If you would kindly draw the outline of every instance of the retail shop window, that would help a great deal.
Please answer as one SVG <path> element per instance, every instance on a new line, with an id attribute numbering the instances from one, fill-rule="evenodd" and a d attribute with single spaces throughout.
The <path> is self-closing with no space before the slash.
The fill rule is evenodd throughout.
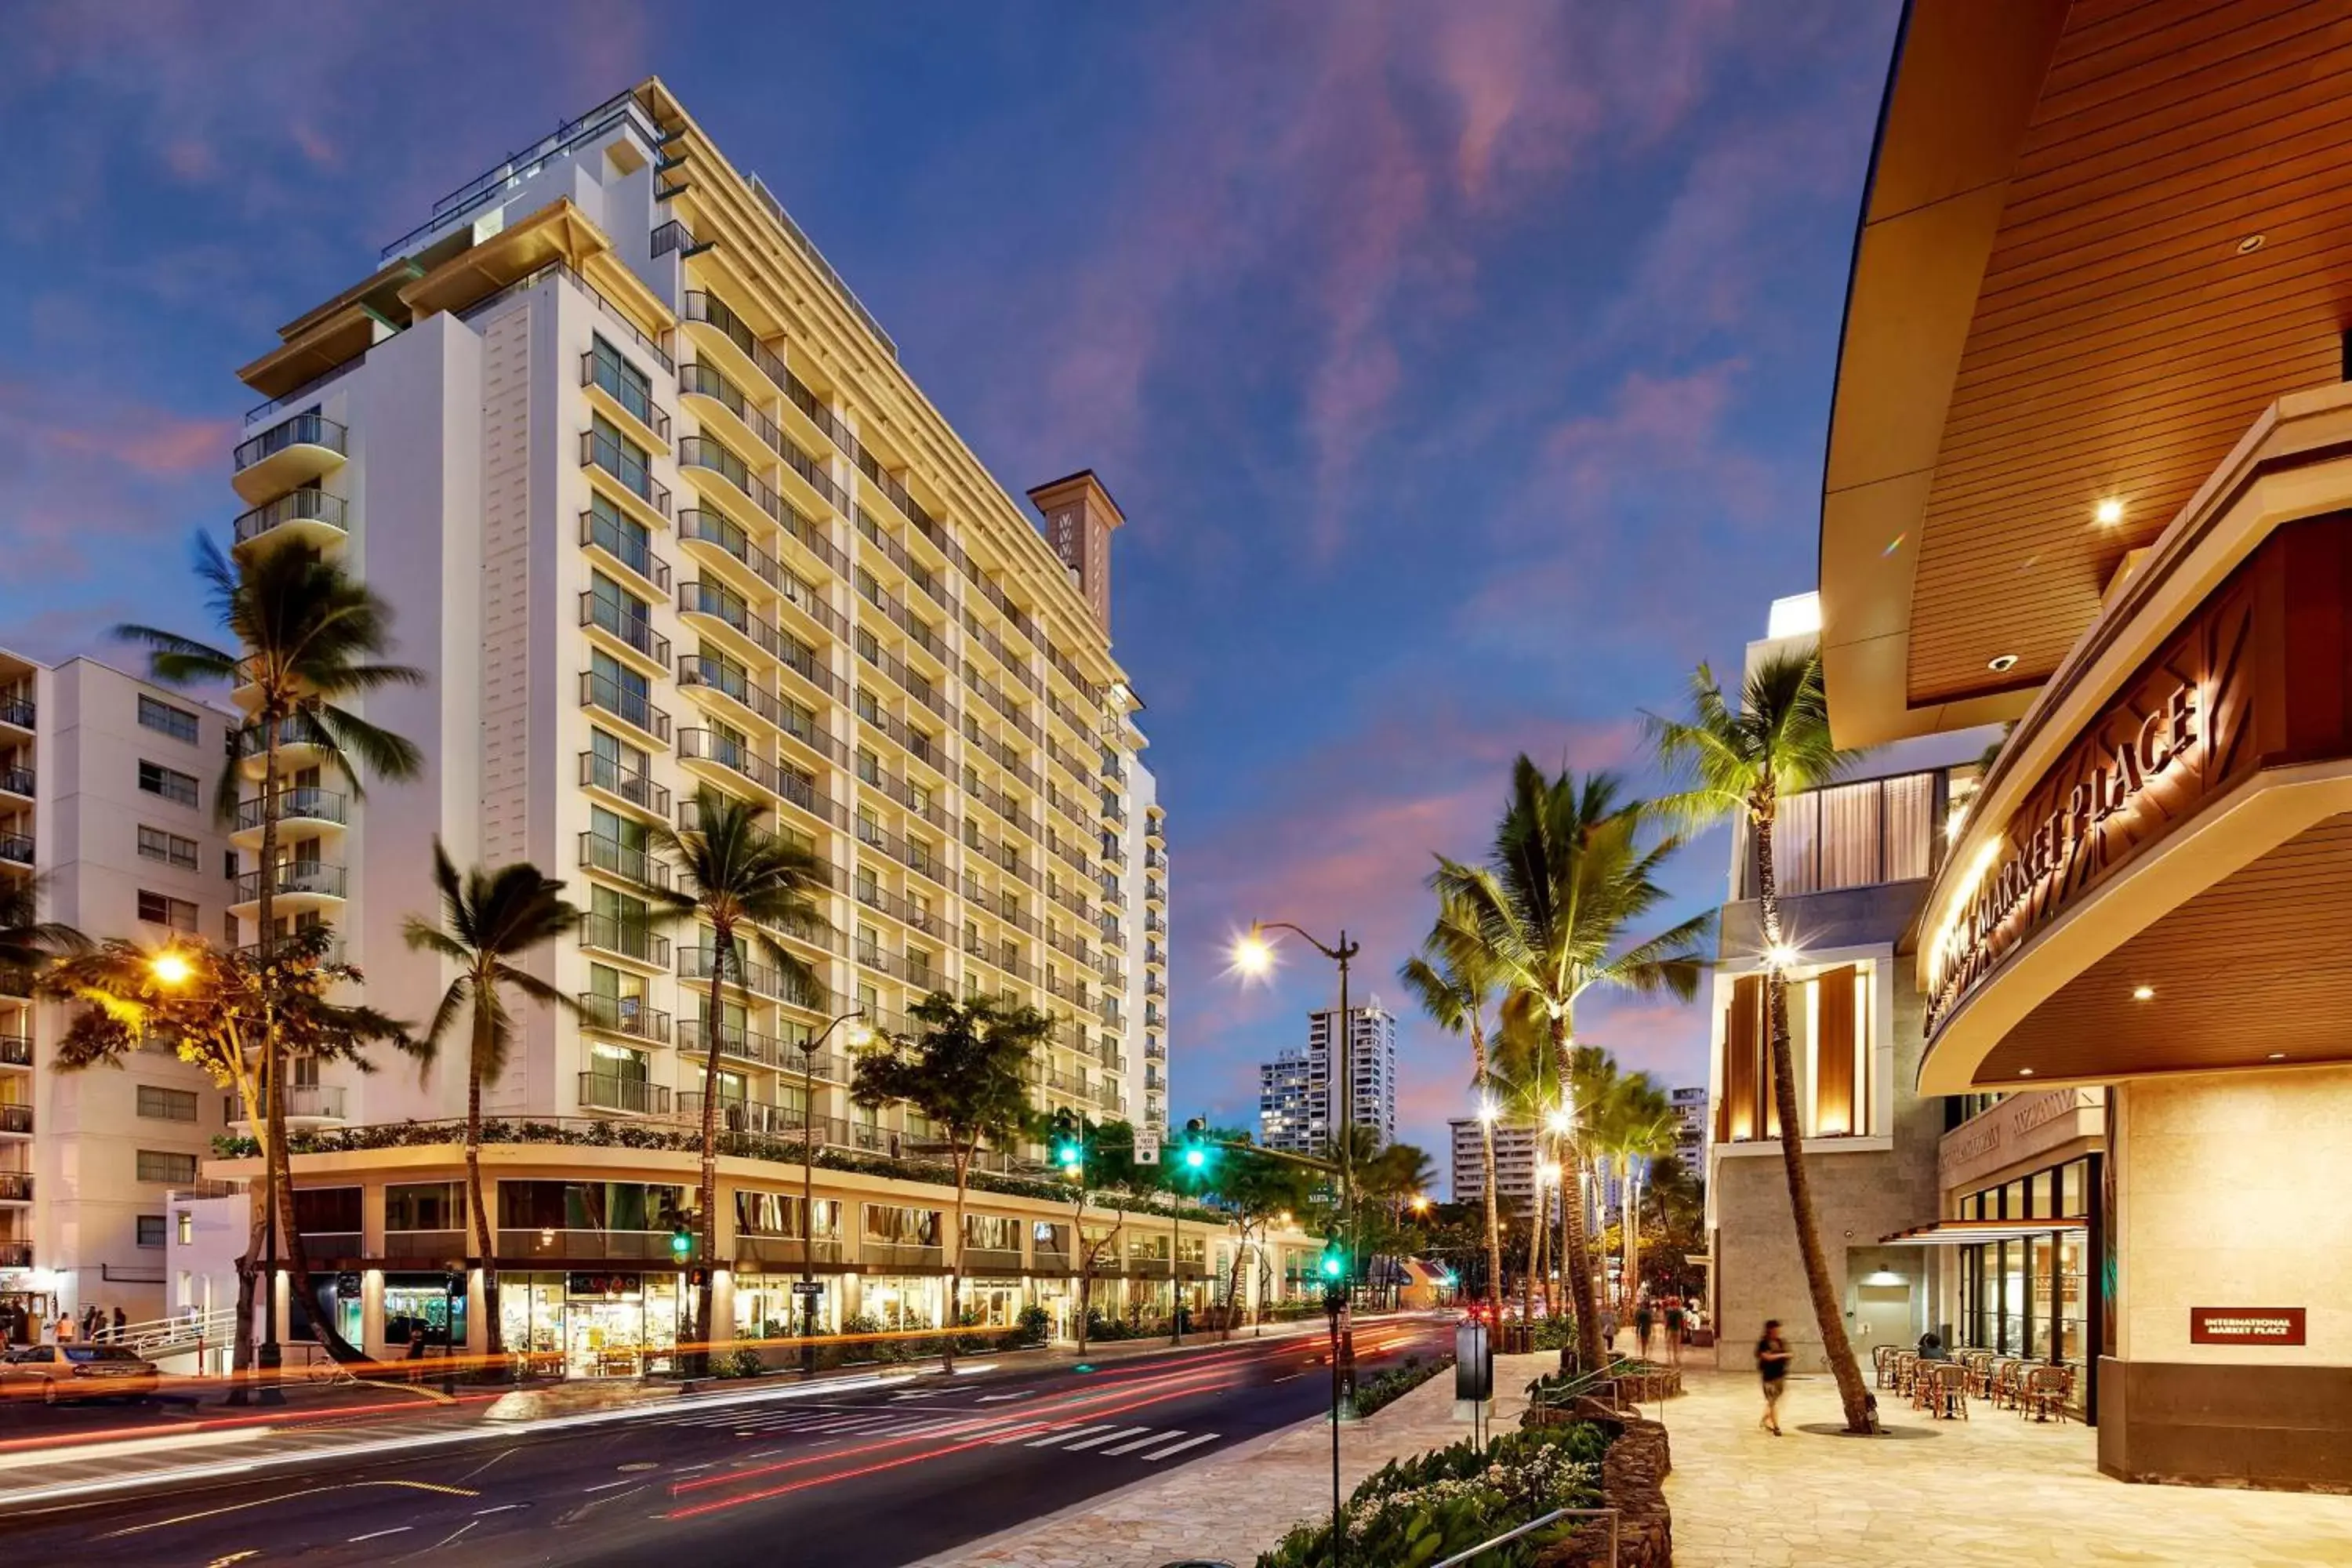
<path id="1" fill-rule="evenodd" d="M 160 1215 L 142 1215 L 135 1217 L 135 1244 L 142 1248 L 161 1248 L 166 1245 L 166 1216 Z"/>

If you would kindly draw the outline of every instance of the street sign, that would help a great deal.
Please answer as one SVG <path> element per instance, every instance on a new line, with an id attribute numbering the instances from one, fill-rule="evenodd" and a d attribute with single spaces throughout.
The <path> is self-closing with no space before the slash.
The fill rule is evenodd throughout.
<path id="1" fill-rule="evenodd" d="M 799 1297 L 821 1297 L 824 1292 L 824 1285 L 815 1281 L 794 1281 L 792 1286 L 792 1293 Z"/>
<path id="2" fill-rule="evenodd" d="M 1135 1131 L 1134 1159 L 1137 1164 L 1159 1164 L 1161 1149 L 1160 1133 L 1155 1129 L 1139 1128 Z"/>

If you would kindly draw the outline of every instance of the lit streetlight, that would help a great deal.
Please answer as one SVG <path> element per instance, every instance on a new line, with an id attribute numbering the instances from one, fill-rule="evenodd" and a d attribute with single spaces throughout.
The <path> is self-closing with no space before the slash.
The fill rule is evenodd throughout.
<path id="1" fill-rule="evenodd" d="M 852 1026 L 845 1037 L 854 1049 L 863 1047 L 872 1040 L 872 1031 L 860 1022 L 864 1010 L 861 1005 L 831 1019 L 824 1029 L 799 1042 L 803 1057 L 803 1266 L 798 1291 L 803 1327 L 803 1370 L 805 1376 L 814 1375 L 817 1292 L 813 1269 L 814 1243 L 814 1158 L 816 1144 L 814 1089 L 814 1066 L 816 1054 L 835 1030 L 846 1022 Z M 716 1338 L 705 1324 L 705 1340 Z M 709 1026 L 719 1026 L 715 1019 Z"/>
<path id="2" fill-rule="evenodd" d="M 152 957 L 148 966 L 152 978 L 164 986 L 175 988 L 187 983 L 194 975 L 194 967 L 185 956 L 173 949 L 166 949 Z"/>

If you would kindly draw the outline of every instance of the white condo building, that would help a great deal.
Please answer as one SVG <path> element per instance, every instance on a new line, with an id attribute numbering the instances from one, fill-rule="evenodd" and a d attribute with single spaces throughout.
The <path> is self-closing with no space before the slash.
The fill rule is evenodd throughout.
<path id="1" fill-rule="evenodd" d="M 1260 1141 L 1270 1147 L 1309 1153 L 1326 1146 L 1337 1133 L 1331 1087 L 1340 1070 L 1334 1053 L 1339 1036 L 1337 1007 L 1310 1012 L 1305 1052 L 1284 1051 L 1260 1068 Z M 1395 1020 L 1376 997 L 1349 1009 L 1353 1018 L 1348 1068 L 1354 1085 L 1349 1109 L 1353 1122 L 1374 1132 L 1381 1146 L 1394 1141 L 1396 1126 L 1396 1061 Z"/>
<path id="2" fill-rule="evenodd" d="M 1498 1121 L 1493 1129 L 1498 1205 L 1504 1213 L 1523 1213 L 1533 1206 L 1539 1138 L 1532 1122 Z M 1483 1203 L 1486 1193 L 1479 1121 L 1475 1117 L 1451 1120 L 1451 1190 L 1454 1203 Z"/>
<path id="3" fill-rule="evenodd" d="M 1044 529 L 985 470 L 898 364 L 896 347 L 757 178 L 738 173 L 656 81 L 612 100 L 449 195 L 361 281 L 281 328 L 282 343 L 240 373 L 268 400 L 250 413 L 235 466 L 240 551 L 296 536 L 337 555 L 394 606 L 397 658 L 425 669 L 424 685 L 370 695 L 364 714 L 422 746 L 424 776 L 352 799 L 327 779 L 288 828 L 281 910 L 337 924 L 378 996 L 430 996 L 447 976 L 400 942 L 401 921 L 436 908 L 428 845 L 437 832 L 461 864 L 530 860 L 561 876 L 590 915 L 579 935 L 530 962 L 586 1009 L 583 1020 L 532 1009 L 510 1069 L 488 1095 L 496 1115 L 698 1117 L 706 1026 L 721 1031 L 730 1126 L 800 1125 L 806 1037 L 849 1007 L 892 1030 L 928 990 L 999 994 L 1050 1011 L 1060 1021 L 1036 1099 L 1097 1117 L 1165 1118 L 1165 848 L 1132 694 L 1110 651 L 1110 536 L 1124 519 L 1090 471 L 1030 490 Z M 824 983 L 817 1006 L 795 1005 L 774 971 L 754 961 L 715 1021 L 703 1017 L 711 952 L 695 927 L 655 929 L 646 893 L 670 873 L 645 851 L 650 821 L 688 824 L 699 784 L 753 799 L 832 867 L 828 939 L 784 938 Z M 463 1074 L 387 1072 L 336 1085 L 354 1122 L 453 1117 L 463 1110 Z M 814 1111 L 833 1140 L 874 1150 L 926 1134 L 848 1103 L 845 1055 L 816 1054 Z"/>
<path id="4" fill-rule="evenodd" d="M 37 886 L 37 915 L 99 937 L 121 936 L 158 945 L 182 933 L 217 940 L 229 930 L 228 839 L 214 808 L 233 716 L 85 658 L 52 666 L 0 651 L 0 893 L 23 895 Z M 180 1060 L 168 1046 L 135 1051 L 121 1066 L 62 1071 L 54 1054 L 68 1009 L 33 997 L 28 978 L 0 971 L 0 1303 L 40 1319 L 94 1306 L 143 1321 L 161 1316 L 166 1303 L 165 1235 L 173 1190 L 194 1187 L 214 1136 L 226 1130 L 223 1092 L 202 1069 Z"/>

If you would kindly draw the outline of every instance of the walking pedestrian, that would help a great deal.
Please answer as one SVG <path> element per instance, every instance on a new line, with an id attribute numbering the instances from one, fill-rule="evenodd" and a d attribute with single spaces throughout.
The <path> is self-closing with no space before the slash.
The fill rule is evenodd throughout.
<path id="1" fill-rule="evenodd" d="M 128 1320 L 125 1310 L 119 1305 L 113 1309 L 111 1315 L 111 1338 L 118 1343 L 127 1341 Z"/>
<path id="2" fill-rule="evenodd" d="M 1664 1301 L 1664 1321 L 1666 1351 L 1669 1363 L 1678 1367 L 1681 1363 L 1685 1325 L 1683 1300 L 1677 1295 L 1670 1295 Z"/>
<path id="3" fill-rule="evenodd" d="M 1759 1426 L 1776 1436 L 1782 1434 L 1778 1416 L 1779 1405 L 1784 1393 L 1792 1353 L 1780 1333 L 1780 1320 L 1767 1320 L 1756 1348 L 1755 1352 L 1765 1404 Z"/>
<path id="4" fill-rule="evenodd" d="M 57 1321 L 54 1333 L 55 1342 L 60 1345 L 72 1343 L 77 1336 L 76 1324 L 70 1312 L 61 1311 Z"/>
<path id="5" fill-rule="evenodd" d="M 1653 1304 L 1645 1295 L 1636 1302 L 1634 1318 L 1638 1353 L 1646 1358 L 1650 1355 L 1654 1320 Z"/>

